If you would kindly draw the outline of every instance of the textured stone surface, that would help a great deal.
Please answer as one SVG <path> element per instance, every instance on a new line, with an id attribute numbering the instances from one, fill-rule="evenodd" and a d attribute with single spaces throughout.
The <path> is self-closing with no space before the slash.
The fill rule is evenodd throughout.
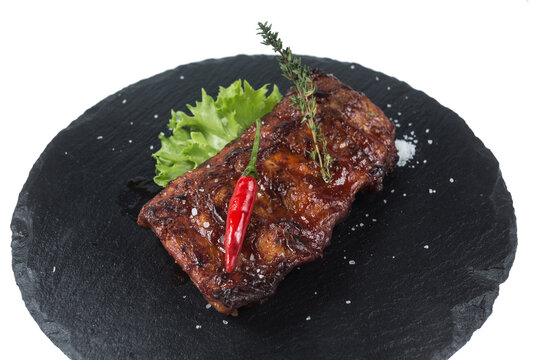
<path id="1" fill-rule="evenodd" d="M 126 88 L 97 104 L 55 137 L 37 161 L 24 187 L 13 217 L 13 269 L 24 300 L 33 317 L 50 339 L 72 359 L 172 359 L 245 358 L 446 359 L 459 349 L 490 314 L 500 283 L 507 278 L 517 246 L 516 225 L 512 203 L 495 158 L 457 115 L 424 94 L 395 79 L 354 64 L 306 57 L 306 63 L 332 73 L 356 89 L 364 92 L 394 120 L 398 120 L 397 138 L 406 135 L 417 141 L 415 158 L 387 178 L 383 192 L 359 195 L 347 220 L 338 226 L 323 259 L 291 272 L 268 302 L 241 310 L 237 319 L 206 309 L 204 300 L 150 231 L 136 226 L 135 218 L 140 206 L 158 190 L 151 182 L 154 166 L 150 154 L 158 148 L 157 134 L 165 129 L 171 107 L 180 110 L 199 99 L 201 86 L 214 96 L 219 85 L 227 85 L 241 76 L 255 86 L 276 82 L 284 92 L 287 86 L 273 58 L 264 56 L 239 56 L 181 66 Z"/>

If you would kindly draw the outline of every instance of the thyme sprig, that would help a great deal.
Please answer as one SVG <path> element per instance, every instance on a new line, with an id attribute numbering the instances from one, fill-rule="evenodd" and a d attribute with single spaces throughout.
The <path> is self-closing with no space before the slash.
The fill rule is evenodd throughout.
<path id="1" fill-rule="evenodd" d="M 330 170 L 330 165 L 334 159 L 327 153 L 327 142 L 321 128 L 321 124 L 315 120 L 317 112 L 317 104 L 314 95 L 317 89 L 316 85 L 311 76 L 311 71 L 309 67 L 301 64 L 301 59 L 293 54 L 290 47 L 284 48 L 281 40 L 278 36 L 278 32 L 271 32 L 271 24 L 258 22 L 259 30 L 258 34 L 262 36 L 263 40 L 262 44 L 272 46 L 273 50 L 281 56 L 277 58 L 284 77 L 291 81 L 297 94 L 291 97 L 292 107 L 298 110 L 302 113 L 302 123 L 306 123 L 312 134 L 314 144 L 314 148 L 310 153 L 313 160 L 319 164 L 323 180 L 327 183 L 332 180 L 332 174 Z"/>

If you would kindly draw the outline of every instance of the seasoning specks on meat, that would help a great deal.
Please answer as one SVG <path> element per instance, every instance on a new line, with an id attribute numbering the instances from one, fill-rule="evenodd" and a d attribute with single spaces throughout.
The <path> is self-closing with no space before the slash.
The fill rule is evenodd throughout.
<path id="1" fill-rule="evenodd" d="M 321 178 L 317 166 L 310 157 L 309 152 L 312 147 L 311 133 L 301 122 L 301 113 L 291 108 L 290 93 L 264 118 L 257 164 L 259 190 L 236 269 L 229 275 L 225 270 L 223 243 L 228 202 L 233 192 L 236 182 L 249 161 L 255 126 L 248 128 L 244 134 L 229 144 L 218 154 L 197 168 L 170 182 L 164 190 L 144 206 L 140 213 L 138 221 L 140 225 L 150 227 L 176 261 L 191 278 L 208 302 L 221 313 L 232 314 L 240 307 L 255 302 L 261 302 L 271 295 L 285 275 L 297 266 L 321 257 L 324 249 L 329 243 L 333 228 L 347 213 L 356 193 L 363 188 L 378 190 L 382 187 L 382 178 L 394 167 L 397 157 L 394 142 L 395 128 L 380 109 L 362 94 L 355 91 L 332 76 L 315 70 L 313 77 L 317 84 L 318 119 L 328 142 L 328 151 L 335 160 L 332 164 L 333 180 L 327 185 Z"/>

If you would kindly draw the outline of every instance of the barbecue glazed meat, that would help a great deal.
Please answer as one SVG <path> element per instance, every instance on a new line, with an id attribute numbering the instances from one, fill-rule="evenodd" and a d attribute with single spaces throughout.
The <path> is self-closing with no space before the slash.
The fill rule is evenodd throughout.
<path id="1" fill-rule="evenodd" d="M 138 224 L 151 228 L 176 261 L 191 278 L 208 302 L 221 313 L 236 314 L 236 308 L 255 302 L 261 302 L 271 295 L 287 273 L 297 266 L 321 257 L 330 240 L 333 228 L 337 222 L 346 216 L 357 191 L 365 188 L 381 190 L 383 178 L 394 166 L 397 157 L 394 142 L 395 128 L 379 108 L 364 95 L 355 91 L 332 76 L 316 71 L 313 75 L 318 87 L 316 95 L 322 129 L 328 142 L 328 151 L 335 160 L 332 165 L 333 180 L 327 185 L 321 178 L 319 169 L 308 153 L 312 150 L 312 136 L 305 124 L 301 124 L 301 115 L 290 106 L 290 93 L 262 120 L 261 139 L 257 163 L 259 191 L 255 202 L 254 209 L 235 271 L 229 274 L 225 270 L 223 243 L 228 204 L 237 181 L 249 161 L 255 130 L 255 124 L 236 140 L 227 145 L 221 152 L 197 168 L 170 182 L 165 189 L 143 207 L 139 215 Z"/>

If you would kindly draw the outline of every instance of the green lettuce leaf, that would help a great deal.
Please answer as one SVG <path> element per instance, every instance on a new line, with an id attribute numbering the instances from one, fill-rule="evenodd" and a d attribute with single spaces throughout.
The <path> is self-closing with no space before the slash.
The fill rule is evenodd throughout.
<path id="1" fill-rule="evenodd" d="M 169 126 L 172 130 L 172 136 L 160 135 L 161 147 L 157 152 L 152 155 L 156 161 L 156 175 L 154 179 L 155 183 L 161 186 L 166 186 L 168 182 L 182 175 L 187 171 L 195 168 L 202 163 L 219 152 L 226 144 L 240 136 L 255 120 L 270 112 L 282 97 L 276 85 L 274 85 L 271 94 L 267 96 L 267 84 L 257 90 L 253 89 L 247 81 L 237 80 L 226 88 L 220 87 L 216 101 L 202 89 L 202 99 L 195 106 L 187 105 L 191 116 L 181 111 L 171 111 Z"/>

